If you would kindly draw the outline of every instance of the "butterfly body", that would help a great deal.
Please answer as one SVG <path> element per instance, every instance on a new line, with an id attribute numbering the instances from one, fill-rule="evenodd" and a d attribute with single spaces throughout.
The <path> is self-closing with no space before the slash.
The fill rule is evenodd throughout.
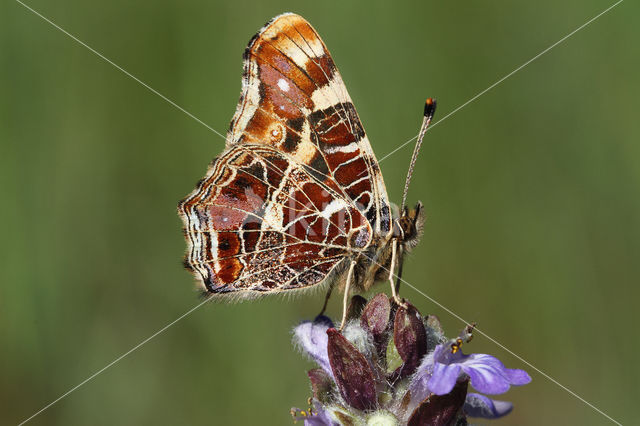
<path id="1" fill-rule="evenodd" d="M 378 163 L 339 73 L 325 45 L 310 24 L 299 15 L 285 14 L 273 19 L 251 40 L 245 52 L 241 96 L 227 135 L 225 151 L 211 163 L 207 173 L 190 195 L 180 202 L 178 210 L 183 221 L 188 248 L 184 263 L 211 294 L 229 293 L 243 297 L 321 287 L 327 284 L 342 286 L 351 284 L 356 290 L 367 290 L 377 280 L 393 271 L 399 260 L 418 235 L 422 218 L 420 205 L 411 213 L 404 208 L 400 215 L 393 215 Z"/>

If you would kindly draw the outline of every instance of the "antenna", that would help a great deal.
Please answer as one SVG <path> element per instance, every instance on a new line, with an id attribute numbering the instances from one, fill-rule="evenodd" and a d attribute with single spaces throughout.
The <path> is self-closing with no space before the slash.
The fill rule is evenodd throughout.
<path id="1" fill-rule="evenodd" d="M 406 178 L 402 200 L 401 209 L 401 215 L 406 206 L 406 200 L 409 186 L 417 159 L 417 157 L 421 147 L 422 141 L 436 110 L 436 100 L 431 98 L 427 98 L 425 103 L 423 120 L 414 149 Z"/>

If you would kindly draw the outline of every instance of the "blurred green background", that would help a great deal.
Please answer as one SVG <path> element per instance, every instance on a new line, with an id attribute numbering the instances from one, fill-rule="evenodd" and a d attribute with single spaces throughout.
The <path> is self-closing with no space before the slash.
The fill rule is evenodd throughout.
<path id="1" fill-rule="evenodd" d="M 425 202 L 428 217 L 424 239 L 404 266 L 407 280 L 481 329 L 622 423 L 636 420 L 639 346 L 635 311 L 640 292 L 640 119 L 640 33 L 638 4 L 628 0 L 429 131 L 409 198 Z M 20 5 L 9 0 L 0 6 L 0 183 L 2 236 L 0 246 L 0 424 L 14 424 L 23 420 L 197 304 L 192 277 L 180 267 L 184 244 L 175 207 L 204 173 L 208 162 L 224 148 L 222 139 Z M 299 12 L 313 24 L 331 49 L 379 158 L 417 133 L 425 96 L 438 98 L 438 120 L 612 4 L 601 0 L 518 2 L 503 1 L 319 2 L 108 1 L 104 2 L 29 0 L 29 5 L 220 132 L 225 132 L 239 96 L 242 52 L 249 38 L 271 17 L 285 11 Z M 167 424 L 290 424 L 289 407 L 304 406 L 309 392 L 305 371 L 311 365 L 290 347 L 290 330 L 298 321 L 315 315 L 324 295 L 289 300 L 277 297 L 237 305 L 211 304 L 197 310 L 34 419 L 31 424 L 54 425 Z M 517 404 L 513 413 L 496 424 L 608 424 L 602 416 L 479 334 L 466 351 L 496 354 L 508 366 L 528 369 L 534 382 L 501 397 Z M 390 197 L 398 202 L 411 150 L 408 146 L 381 163 Z M 406 286 L 402 293 L 425 313 L 438 314 L 452 336 L 463 324 Z M 339 296 L 330 305 L 331 315 L 340 315 Z"/>

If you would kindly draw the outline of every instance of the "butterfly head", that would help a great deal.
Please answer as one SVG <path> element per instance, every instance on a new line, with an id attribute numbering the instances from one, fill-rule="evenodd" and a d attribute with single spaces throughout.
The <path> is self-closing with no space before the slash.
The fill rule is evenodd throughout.
<path id="1" fill-rule="evenodd" d="M 393 236 L 399 240 L 406 248 L 413 248 L 417 244 L 423 232 L 424 218 L 425 220 L 423 206 L 421 202 L 417 202 L 414 208 L 410 209 L 406 207 L 403 208 L 400 216 L 395 219 L 394 223 Z"/>

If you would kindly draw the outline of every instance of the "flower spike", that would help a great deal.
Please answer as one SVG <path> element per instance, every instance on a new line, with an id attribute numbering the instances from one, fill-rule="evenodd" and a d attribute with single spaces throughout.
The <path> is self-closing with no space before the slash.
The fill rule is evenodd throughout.
<path id="1" fill-rule="evenodd" d="M 349 319 L 343 332 L 333 328 L 333 323 L 327 317 L 319 317 L 312 322 L 304 322 L 294 329 L 294 339 L 298 347 L 321 367 L 308 372 L 313 396 L 308 410 L 293 409 L 294 419 L 303 420 L 306 426 L 327 426 L 365 424 L 400 425 L 433 425 L 466 424 L 467 417 L 498 418 L 507 415 L 514 408 L 510 402 L 493 400 L 482 394 L 468 392 L 468 384 L 483 394 L 496 394 L 506 392 L 510 387 L 527 384 L 532 380 L 524 370 L 506 368 L 496 357 L 484 354 L 463 354 L 461 344 L 470 342 L 475 324 L 470 324 L 454 339 L 446 339 L 436 316 L 423 317 L 417 309 L 408 302 L 403 306 L 394 306 L 385 294 L 377 294 L 366 303 L 358 296 L 352 300 Z"/>

